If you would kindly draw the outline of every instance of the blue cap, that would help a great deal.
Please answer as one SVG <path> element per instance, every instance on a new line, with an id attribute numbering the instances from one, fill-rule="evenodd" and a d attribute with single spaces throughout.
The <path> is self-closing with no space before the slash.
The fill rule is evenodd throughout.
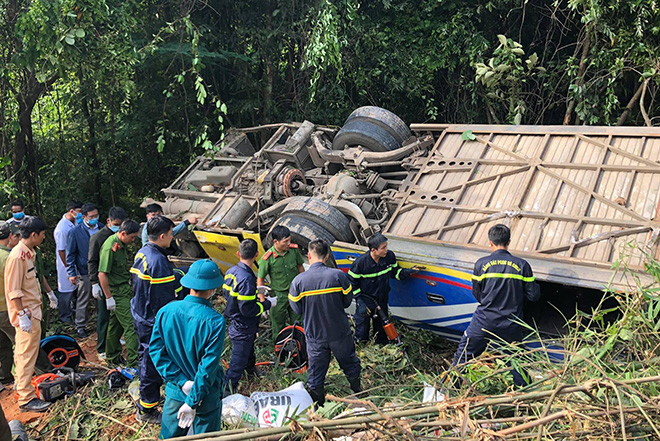
<path id="1" fill-rule="evenodd" d="M 195 262 L 191 265 L 186 275 L 182 277 L 180 282 L 182 286 L 199 291 L 211 290 L 220 287 L 223 283 L 224 279 L 222 274 L 216 263 L 215 263 L 210 259 L 203 259 Z"/>

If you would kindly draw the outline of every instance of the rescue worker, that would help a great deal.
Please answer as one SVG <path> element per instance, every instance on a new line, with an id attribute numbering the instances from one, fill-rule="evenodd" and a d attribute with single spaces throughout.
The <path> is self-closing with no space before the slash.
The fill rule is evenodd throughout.
<path id="1" fill-rule="evenodd" d="M 330 254 L 330 247 L 324 240 L 312 240 L 308 246 L 309 269 L 295 277 L 292 283 L 288 300 L 293 311 L 303 316 L 308 358 L 308 375 L 307 386 L 311 396 L 318 406 L 322 406 L 325 401 L 324 381 L 329 366 L 331 353 L 335 356 L 339 365 L 348 379 L 351 389 L 356 393 L 361 391 L 360 377 L 361 371 L 360 360 L 356 357 L 354 340 L 345 310 L 351 304 L 353 297 L 351 284 L 347 276 L 340 270 L 327 267 L 326 263 Z"/>
<path id="2" fill-rule="evenodd" d="M 225 334 L 225 321 L 222 315 L 216 311 L 208 299 L 223 282 L 223 277 L 217 265 L 210 258 L 194 262 L 187 273 L 181 280 L 182 285 L 192 291 L 181 301 L 172 302 L 161 309 L 156 316 L 149 351 L 157 369 L 166 382 L 160 438 L 165 439 L 186 435 L 191 424 L 195 435 L 218 431 L 221 427 L 223 371 L 221 365 Z"/>
<path id="3" fill-rule="evenodd" d="M 12 369 L 14 354 L 13 347 L 15 339 L 15 330 L 10 321 L 5 294 L 4 277 L 6 262 L 12 248 L 16 246 L 20 240 L 20 232 L 17 224 L 11 224 L 5 223 L 0 228 L 0 293 L 2 297 L 0 299 L 0 384 L 11 384 L 14 380 L 12 373 Z"/>
<path id="4" fill-rule="evenodd" d="M 99 222 L 99 213 L 97 207 L 91 203 L 85 203 L 82 207 L 83 222 L 76 226 L 69 232 L 67 237 L 66 258 L 66 267 L 70 282 L 77 287 L 76 297 L 75 322 L 78 337 L 84 338 L 89 335 L 85 328 L 88 321 L 88 307 L 91 297 L 91 285 L 88 270 L 88 263 L 90 237 L 99 232 L 104 225 Z"/>
<path id="5" fill-rule="evenodd" d="M 15 358 L 14 356 L 16 379 L 15 384 L 19 407 L 23 411 L 43 412 L 49 408 L 51 403 L 45 402 L 37 398 L 35 389 L 31 382 L 40 347 L 41 324 L 42 314 L 42 299 L 40 285 L 36 274 L 35 259 L 35 248 L 43 242 L 47 227 L 43 220 L 37 217 L 30 217 L 19 225 L 21 240 L 11 251 L 7 259 L 5 269 L 5 294 L 10 320 L 15 329 Z"/>
<path id="6" fill-rule="evenodd" d="M 190 292 L 190 290 L 182 285 L 181 284 L 181 280 L 184 275 L 189 271 L 189 267 L 177 267 L 173 269 L 175 277 L 175 300 L 181 300 L 187 296 Z"/>
<path id="7" fill-rule="evenodd" d="M 266 276 L 270 276 L 270 287 L 278 301 L 270 310 L 273 344 L 276 343 L 277 336 L 284 327 L 302 321 L 302 317 L 292 311 L 288 301 L 289 288 L 292 281 L 297 274 L 304 272 L 303 259 L 296 244 L 291 244 L 291 232 L 286 226 L 275 226 L 270 233 L 273 240 L 273 246 L 267 251 L 259 262 L 257 286 L 264 286 Z"/>
<path id="8" fill-rule="evenodd" d="M 155 409 L 160 401 L 160 387 L 162 383 L 162 379 L 155 367 L 149 354 L 149 344 L 156 315 L 161 308 L 176 298 L 175 277 L 172 266 L 166 256 L 165 249 L 170 246 L 173 236 L 173 221 L 163 216 L 158 216 L 150 218 L 146 225 L 149 241 L 137 253 L 132 267 L 130 271 L 133 275 L 133 286 L 134 296 L 131 301 L 131 310 L 139 343 L 139 359 L 140 397 L 137 405 L 138 409 L 136 417 L 138 421 L 156 424 L 160 423 L 161 414 Z"/>
<path id="9" fill-rule="evenodd" d="M 185 230 L 189 225 L 193 225 L 197 224 L 197 216 L 193 215 L 189 218 L 184 220 L 177 225 L 173 229 L 173 236 L 177 236 L 181 232 Z M 147 221 L 153 217 L 159 216 L 163 216 L 163 209 L 161 205 L 153 203 L 146 206 L 146 215 Z M 148 234 L 146 226 L 146 222 L 142 229 L 141 235 L 142 245 L 148 243 Z"/>
<path id="10" fill-rule="evenodd" d="M 378 233 L 371 236 L 368 240 L 368 246 L 369 250 L 355 260 L 348 273 L 353 289 L 353 294 L 356 299 L 356 311 L 354 316 L 355 324 L 355 340 L 364 342 L 369 339 L 370 329 L 372 321 L 376 344 L 385 344 L 389 342 L 383 327 L 383 323 L 375 314 L 376 309 L 379 305 L 384 313 L 388 315 L 388 306 L 390 286 L 390 279 L 403 280 L 417 271 L 403 268 L 398 265 L 395 254 L 388 249 L 387 237 Z"/>
<path id="11" fill-rule="evenodd" d="M 224 317 L 229 323 L 228 331 L 232 344 L 232 351 L 229 368 L 226 372 L 224 394 L 234 393 L 237 389 L 238 384 L 243 372 L 247 371 L 248 375 L 257 375 L 255 364 L 254 344 L 261 315 L 275 305 L 278 298 L 266 299 L 262 293 L 257 294 L 256 276 L 251 268 L 258 257 L 258 245 L 253 239 L 245 239 L 240 243 L 238 253 L 240 261 L 237 265 L 229 269 L 225 276 L 225 281 L 222 287 L 224 296 L 227 302 L 224 313 Z"/>
<path id="12" fill-rule="evenodd" d="M 498 346 L 503 342 L 510 343 L 522 341 L 524 329 L 514 321 L 523 319 L 523 304 L 525 299 L 536 302 L 540 297 L 540 291 L 530 266 L 525 260 L 511 255 L 507 249 L 510 242 L 510 229 L 501 223 L 490 228 L 488 234 L 490 247 L 493 252 L 489 255 L 478 260 L 475 264 L 472 280 L 472 293 L 479 304 L 468 327 L 462 337 L 454 357 L 453 365 L 466 362 L 484 352 L 490 340 Z M 519 386 L 527 385 L 527 380 L 523 372 L 513 369 L 514 385 Z"/>
<path id="13" fill-rule="evenodd" d="M 83 217 L 81 211 L 82 203 L 73 200 L 66 204 L 66 211 L 58 223 L 54 231 L 54 236 L 56 248 L 56 263 L 58 286 L 59 300 L 58 304 L 60 321 L 69 325 L 73 322 L 72 309 L 72 301 L 76 288 L 71 282 L 67 273 L 66 264 L 66 249 L 69 232 L 77 225 L 83 222 Z"/>
<path id="14" fill-rule="evenodd" d="M 106 307 L 106 298 L 99 283 L 98 270 L 100 258 L 100 249 L 107 239 L 119 231 L 121 225 L 128 217 L 124 209 L 120 207 L 111 207 L 109 211 L 106 226 L 97 233 L 91 237 L 89 246 L 88 263 L 88 270 L 92 287 L 92 296 L 97 302 L 97 353 L 100 360 L 106 360 L 106 338 L 108 331 L 109 313 Z"/>
<path id="15" fill-rule="evenodd" d="M 132 297 L 127 246 L 136 239 L 139 231 L 139 224 L 131 220 L 125 220 L 121 225 L 116 233 L 106 239 L 99 252 L 98 279 L 105 298 L 106 309 L 109 313 L 107 330 L 106 349 L 108 363 L 116 365 L 123 364 L 121 359 L 122 345 L 120 340 L 123 334 L 126 345 L 127 356 L 126 367 L 136 368 L 138 364 L 138 342 L 132 315 L 130 302 Z"/>

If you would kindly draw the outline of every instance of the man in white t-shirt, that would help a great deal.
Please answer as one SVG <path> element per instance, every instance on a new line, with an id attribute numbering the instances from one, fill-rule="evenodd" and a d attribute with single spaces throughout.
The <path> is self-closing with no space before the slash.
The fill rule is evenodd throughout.
<path id="1" fill-rule="evenodd" d="M 54 231 L 54 236 L 56 244 L 56 264 L 58 280 L 58 287 L 59 297 L 58 304 L 60 316 L 60 320 L 65 323 L 73 323 L 73 318 L 71 304 L 72 299 L 77 287 L 70 282 L 66 269 L 66 254 L 67 239 L 69 231 L 82 221 L 82 212 L 81 214 L 82 203 L 71 200 L 66 207 L 66 212 L 58 223 Z"/>

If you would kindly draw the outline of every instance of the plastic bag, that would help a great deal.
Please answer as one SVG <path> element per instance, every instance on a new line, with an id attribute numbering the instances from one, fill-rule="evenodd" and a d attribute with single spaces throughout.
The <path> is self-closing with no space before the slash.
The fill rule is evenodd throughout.
<path id="1" fill-rule="evenodd" d="M 232 394 L 222 400 L 222 421 L 230 425 L 241 425 L 245 427 L 255 427 L 259 424 L 254 413 L 254 408 L 249 398 L 240 394 Z"/>
<path id="2" fill-rule="evenodd" d="M 313 403 L 311 396 L 305 389 L 302 382 L 297 382 L 291 386 L 278 392 L 253 392 L 249 398 L 240 394 L 234 394 L 222 399 L 222 420 L 231 425 L 241 425 L 245 427 L 279 427 L 289 423 L 289 419 L 305 412 Z"/>
<path id="3" fill-rule="evenodd" d="M 446 400 L 446 396 L 431 385 L 425 382 L 424 383 L 423 398 L 422 403 L 436 402 L 440 402 Z"/>
<path id="4" fill-rule="evenodd" d="M 297 382 L 289 387 L 277 392 L 255 392 L 250 395 L 250 400 L 254 414 L 257 418 L 259 427 L 280 427 L 290 422 L 289 419 L 301 414 L 305 412 L 313 403 L 312 399 L 308 392 L 306 391 L 302 382 Z"/>

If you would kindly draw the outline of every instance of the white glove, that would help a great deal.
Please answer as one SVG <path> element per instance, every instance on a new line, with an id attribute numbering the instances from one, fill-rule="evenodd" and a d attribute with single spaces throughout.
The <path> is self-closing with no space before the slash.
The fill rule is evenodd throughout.
<path id="1" fill-rule="evenodd" d="M 32 328 L 31 319 L 26 315 L 28 314 L 23 314 L 25 315 L 19 316 L 19 326 L 22 331 L 28 333 L 32 333 Z"/>
<path id="2" fill-rule="evenodd" d="M 194 383 L 194 382 L 189 380 L 185 382 L 185 383 L 181 388 L 185 395 L 189 395 L 189 394 Z"/>
<path id="3" fill-rule="evenodd" d="M 260 294 L 267 295 L 270 290 L 270 286 L 260 285 L 258 286 L 257 287 L 257 292 Z"/>
<path id="4" fill-rule="evenodd" d="M 103 293 L 102 289 L 98 283 L 92 285 L 92 294 L 93 298 L 97 300 L 101 300 L 103 297 Z"/>
<path id="5" fill-rule="evenodd" d="M 267 297 L 271 304 L 271 308 L 274 308 L 276 305 L 278 300 L 276 296 L 271 296 L 273 297 Z"/>
<path id="6" fill-rule="evenodd" d="M 189 406 L 188 404 L 184 403 L 179 409 L 177 415 L 177 419 L 179 420 L 178 427 L 185 429 L 190 427 L 195 419 L 196 411 Z"/>
<path id="7" fill-rule="evenodd" d="M 106 308 L 108 311 L 112 311 L 116 310 L 116 303 L 113 297 L 109 297 L 111 298 L 106 298 Z"/>
<path id="8" fill-rule="evenodd" d="M 49 299 L 49 307 L 52 309 L 57 309 L 58 305 L 58 300 L 53 291 L 51 289 L 51 291 L 47 293 L 47 295 Z"/>

